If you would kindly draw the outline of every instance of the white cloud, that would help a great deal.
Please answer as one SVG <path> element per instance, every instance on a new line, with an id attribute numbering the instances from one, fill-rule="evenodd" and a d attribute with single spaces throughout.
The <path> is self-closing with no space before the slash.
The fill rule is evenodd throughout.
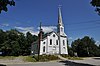
<path id="1" fill-rule="evenodd" d="M 1 24 L 0 26 L 4 27 L 8 27 L 10 25 L 6 23 Z"/>
<path id="2" fill-rule="evenodd" d="M 100 41 L 96 41 L 95 45 L 96 43 L 96 45 L 100 45 Z"/>
<path id="3" fill-rule="evenodd" d="M 27 32 L 29 32 L 33 35 L 38 35 L 39 31 L 35 31 L 34 28 L 35 27 L 14 27 L 19 30 L 26 35 Z"/>
<path id="4" fill-rule="evenodd" d="M 27 32 L 29 32 L 33 35 L 38 35 L 39 31 L 39 27 L 34 29 L 34 27 L 14 27 L 19 30 L 26 35 Z M 53 26 L 47 26 L 49 27 L 45 26 L 42 26 L 42 28 L 45 33 L 53 31 L 57 29 L 57 27 Z"/>
<path id="5" fill-rule="evenodd" d="M 55 26 L 42 26 L 42 28 L 45 33 L 53 31 L 57 29 L 57 27 Z M 39 27 L 38 28 L 39 30 Z"/>
<path id="6" fill-rule="evenodd" d="M 71 40 L 74 38 L 70 37 L 67 39 Z"/>
<path id="7" fill-rule="evenodd" d="M 4 26 L 9 26 L 9 24 L 5 23 L 6 24 L 1 24 Z"/>
<path id="8" fill-rule="evenodd" d="M 15 27 L 15 28 L 20 30 L 27 31 L 28 30 L 29 31 L 35 29 L 32 27 Z"/>

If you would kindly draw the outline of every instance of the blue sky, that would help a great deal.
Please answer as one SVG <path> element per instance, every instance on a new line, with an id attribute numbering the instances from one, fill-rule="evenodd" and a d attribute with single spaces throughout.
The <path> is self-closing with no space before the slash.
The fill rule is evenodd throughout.
<path id="1" fill-rule="evenodd" d="M 81 38 L 87 35 L 94 38 L 97 42 L 98 44 L 100 41 L 100 36 L 99 38 L 100 30 L 99 32 L 100 28 L 100 15 L 99 17 L 95 11 L 94 12 L 94 7 L 91 6 L 90 1 L 91 0 L 15 0 L 16 4 L 17 5 L 13 7 L 8 6 L 8 12 L 3 12 L 2 10 L 2 13 L 0 15 L 0 28 L 4 30 L 8 30 L 16 28 L 17 29 L 24 33 L 27 33 L 25 32 L 29 31 L 33 34 L 37 34 L 38 32 L 39 23 L 42 22 L 44 30 L 44 31 L 48 31 L 56 29 L 55 25 L 57 25 L 58 17 L 58 6 L 59 4 L 62 5 L 62 11 L 63 21 L 65 28 L 65 32 L 68 36 L 69 40 L 70 41 L 74 40 L 78 38 Z"/>

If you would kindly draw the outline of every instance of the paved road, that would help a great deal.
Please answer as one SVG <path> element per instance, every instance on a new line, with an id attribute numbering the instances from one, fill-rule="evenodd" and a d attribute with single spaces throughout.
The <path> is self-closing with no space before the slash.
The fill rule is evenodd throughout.
<path id="1" fill-rule="evenodd" d="M 37 63 L 32 63 L 20 64 L 7 64 L 7 66 L 65 66 L 64 63 L 54 62 L 35 62 Z"/>
<path id="2" fill-rule="evenodd" d="M 78 63 L 89 64 L 97 66 L 100 66 L 100 57 L 89 57 L 91 58 L 87 58 L 83 60 L 70 60 L 73 62 Z"/>
<path id="3" fill-rule="evenodd" d="M 20 64 L 13 64 L 1 65 L 4 66 L 92 66 L 94 65 L 84 64 L 76 63 L 68 61 L 62 61 L 54 62 L 56 61 L 52 62 L 42 62 L 30 63 L 26 63 L 22 64 L 24 63 Z"/>
<path id="4" fill-rule="evenodd" d="M 94 66 L 92 65 L 96 66 L 100 66 L 100 57 L 98 58 L 99 57 L 95 58 L 97 57 L 93 58 L 88 58 L 84 60 L 67 60 L 59 61 L 45 62 L 41 62 L 27 63 L 24 62 L 23 64 L 23 62 L 19 63 L 6 63 L 8 64 L 4 63 L 0 63 L 0 66 Z"/>

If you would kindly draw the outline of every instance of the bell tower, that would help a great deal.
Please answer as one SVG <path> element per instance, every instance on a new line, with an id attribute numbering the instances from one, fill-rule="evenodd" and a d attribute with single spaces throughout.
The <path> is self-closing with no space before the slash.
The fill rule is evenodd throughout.
<path id="1" fill-rule="evenodd" d="M 65 36 L 64 29 L 64 25 L 63 24 L 61 11 L 61 7 L 59 7 L 58 10 L 58 20 L 57 33 L 60 35 Z"/>

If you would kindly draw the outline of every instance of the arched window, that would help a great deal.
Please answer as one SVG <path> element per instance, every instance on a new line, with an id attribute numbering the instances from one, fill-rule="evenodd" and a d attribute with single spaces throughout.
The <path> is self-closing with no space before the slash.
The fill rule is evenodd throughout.
<path id="1" fill-rule="evenodd" d="M 45 45 L 43 48 L 43 52 L 45 52 Z"/>
<path id="2" fill-rule="evenodd" d="M 50 39 L 50 45 L 52 45 L 52 39 Z"/>
<path id="3" fill-rule="evenodd" d="M 45 44 L 45 42 L 42 43 Z"/>
<path id="4" fill-rule="evenodd" d="M 58 45 L 58 40 L 56 40 L 56 45 Z"/>
<path id="5" fill-rule="evenodd" d="M 53 37 L 55 37 L 55 34 L 53 34 Z"/>

